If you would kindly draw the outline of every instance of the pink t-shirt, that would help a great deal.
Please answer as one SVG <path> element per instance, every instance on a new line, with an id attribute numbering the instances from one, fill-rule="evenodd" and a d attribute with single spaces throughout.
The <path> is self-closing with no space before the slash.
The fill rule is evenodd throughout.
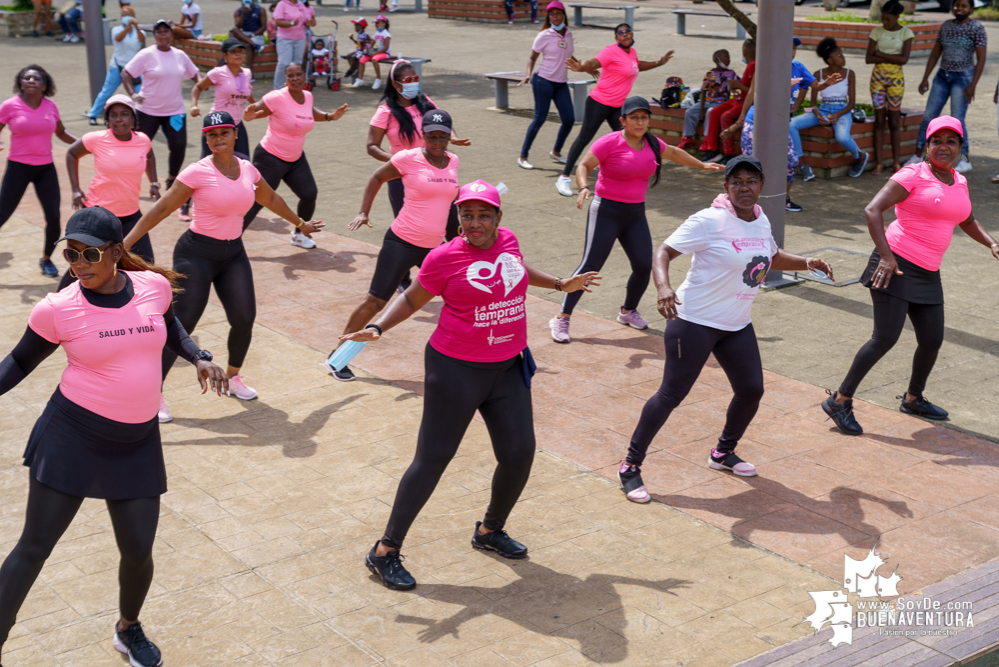
<path id="1" fill-rule="evenodd" d="M 897 220 L 891 223 L 886 231 L 886 237 L 892 251 L 923 268 L 932 271 L 938 270 L 953 235 L 954 227 L 966 221 L 971 214 L 972 208 L 966 177 L 953 171 L 954 183 L 951 187 L 939 181 L 933 174 L 928 161 L 905 167 L 890 177 L 909 192 L 908 197 L 894 206 Z"/>
<path id="2" fill-rule="evenodd" d="M 620 107 L 629 95 L 633 84 L 639 73 L 639 59 L 635 48 L 631 47 L 627 53 L 615 43 L 605 47 L 595 58 L 601 63 L 600 76 L 596 85 L 590 94 L 593 99 L 602 104 L 613 107 Z"/>
<path id="3" fill-rule="evenodd" d="M 186 113 L 184 102 L 183 87 L 184 79 L 194 79 L 200 71 L 185 52 L 173 47 L 168 51 L 161 51 L 157 46 L 153 45 L 138 52 L 125 66 L 125 70 L 133 77 L 142 77 L 141 95 L 144 101 L 137 106 L 138 110 L 150 116 L 167 117 Z"/>
<path id="4" fill-rule="evenodd" d="M 484 363 L 505 361 L 519 355 L 527 345 L 526 294 L 529 281 L 517 239 L 512 231 L 501 227 L 497 239 L 491 248 L 485 250 L 477 249 L 460 236 L 430 251 L 420 268 L 418 280 L 427 291 L 443 297 L 444 303 L 437 326 L 428 342 L 438 352 L 457 359 Z"/>
<path id="5" fill-rule="evenodd" d="M 29 317 L 29 328 L 49 342 L 62 345 L 69 363 L 62 375 L 59 387 L 65 397 L 81 407 L 113 421 L 132 424 L 147 422 L 158 412 L 162 374 L 162 351 L 167 338 L 164 317 L 173 299 L 170 285 L 164 277 L 150 271 L 126 272 L 131 280 L 135 296 L 122 308 L 103 308 L 90 304 L 82 293 L 79 282 L 74 282 L 58 293 L 51 293 L 35 305 Z"/>
<path id="6" fill-rule="evenodd" d="M 566 82 L 568 71 L 565 66 L 565 61 L 573 55 L 574 46 L 572 33 L 567 28 L 564 37 L 551 27 L 542 31 L 535 37 L 532 48 L 534 52 L 541 54 L 542 58 L 536 69 L 536 73 L 541 77 L 551 82 Z"/>
<path id="7" fill-rule="evenodd" d="M 300 1 L 294 4 L 287 0 L 281 0 L 273 11 L 272 15 L 275 20 L 282 19 L 290 22 L 297 19 L 297 24 L 293 27 L 277 27 L 277 37 L 295 40 L 300 40 L 305 39 L 306 35 L 304 22 L 312 17 L 311 9 L 307 7 Z"/>
<path id="8" fill-rule="evenodd" d="M 228 66 L 220 66 L 209 71 L 206 75 L 214 86 L 214 99 L 211 112 L 228 112 L 238 124 L 242 123 L 243 111 L 248 98 L 252 93 L 251 79 L 253 75 L 248 68 L 243 67 L 239 76 L 233 75 Z"/>
<path id="9" fill-rule="evenodd" d="M 298 104 L 287 87 L 265 93 L 262 100 L 267 108 L 272 112 L 268 119 L 268 126 L 260 145 L 269 153 L 286 162 L 296 162 L 304 152 L 305 135 L 313 129 L 315 123 L 313 113 L 313 97 L 311 92 L 304 91 L 304 104 Z"/>
<path id="10" fill-rule="evenodd" d="M 399 124 L 386 104 L 380 104 L 377 109 L 369 124 L 386 130 L 385 136 L 388 140 L 390 148 L 389 152 L 393 155 L 403 150 L 414 148 L 422 148 L 424 144 L 421 128 L 422 124 L 422 115 L 415 103 L 403 108 L 413 117 L 416 130 L 412 142 L 406 143 L 400 132 Z M 436 109 L 437 105 L 427 96 L 428 101 Z"/>
<path id="11" fill-rule="evenodd" d="M 237 179 L 232 180 L 223 175 L 214 164 L 211 155 L 183 169 L 176 179 L 193 189 L 193 217 L 190 228 L 193 232 L 221 240 L 232 240 L 240 237 L 243 231 L 243 217 L 254 204 L 256 184 L 261 178 L 259 171 L 248 161 L 238 158 L 241 173 Z"/>
<path id="12" fill-rule="evenodd" d="M 0 123 L 8 126 L 11 135 L 8 159 L 15 162 L 32 165 L 42 165 L 52 163 L 52 137 L 60 118 L 58 110 L 54 102 L 47 98 L 42 98 L 38 109 L 33 109 L 17 95 L 4 101 L 0 106 Z"/>
<path id="13" fill-rule="evenodd" d="M 421 148 L 402 150 L 391 157 L 391 162 L 401 174 L 405 192 L 404 205 L 390 227 L 399 237 L 419 247 L 434 248 L 443 242 L 450 208 L 459 191 L 458 174 L 459 158 L 448 152 L 449 164 L 443 169 L 438 169 L 429 163 Z"/>
<path id="14" fill-rule="evenodd" d="M 151 142 L 147 135 L 136 131 L 128 141 L 121 141 L 115 137 L 111 129 L 86 133 L 82 138 L 83 146 L 94 155 L 94 166 L 95 174 L 86 194 L 86 200 L 89 206 L 100 206 L 106 208 L 119 217 L 131 215 L 139 210 L 139 200 L 142 182 L 142 176 L 146 168 Z"/>
<path id="15" fill-rule="evenodd" d="M 643 140 L 642 150 L 634 150 L 623 136 L 623 132 L 612 132 L 603 136 L 592 144 L 590 149 L 598 159 L 600 164 L 595 190 L 597 196 L 611 200 L 626 203 L 640 203 L 645 201 L 650 179 L 655 172 L 656 164 L 654 153 L 648 142 Z M 660 145 L 660 156 L 666 148 L 666 144 L 656 137 Z"/>

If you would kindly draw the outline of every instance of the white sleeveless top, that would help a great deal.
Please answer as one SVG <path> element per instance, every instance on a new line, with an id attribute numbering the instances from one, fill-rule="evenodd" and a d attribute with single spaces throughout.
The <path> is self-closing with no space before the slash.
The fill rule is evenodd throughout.
<path id="1" fill-rule="evenodd" d="M 846 69 L 843 79 L 839 82 L 826 88 L 819 92 L 821 100 L 826 103 L 839 102 L 847 102 L 849 94 L 849 69 Z"/>

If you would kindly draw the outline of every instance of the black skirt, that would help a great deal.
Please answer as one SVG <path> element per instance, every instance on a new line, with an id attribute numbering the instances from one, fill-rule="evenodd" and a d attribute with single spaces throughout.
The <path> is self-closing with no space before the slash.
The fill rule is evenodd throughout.
<path id="1" fill-rule="evenodd" d="M 158 421 L 156 417 L 146 423 L 132 424 L 113 421 L 79 406 L 65 397 L 58 387 L 32 430 L 24 455 L 24 463 L 38 481 L 61 492 L 80 497 L 115 500 L 155 497 L 167 492 L 166 473 Z"/>
<path id="2" fill-rule="evenodd" d="M 931 271 L 910 262 L 900 255 L 894 254 L 897 264 L 903 275 L 893 275 L 887 287 L 877 290 L 911 303 L 931 305 L 939 305 L 944 303 L 942 284 L 939 270 Z M 876 248 L 871 254 L 868 265 L 861 277 L 861 283 L 872 290 L 872 279 L 881 257 Z"/>

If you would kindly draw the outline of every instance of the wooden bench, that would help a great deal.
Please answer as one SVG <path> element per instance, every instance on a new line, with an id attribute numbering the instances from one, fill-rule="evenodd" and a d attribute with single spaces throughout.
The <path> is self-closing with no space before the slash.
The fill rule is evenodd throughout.
<path id="1" fill-rule="evenodd" d="M 583 18 L 583 10 L 587 9 L 610 10 L 625 11 L 625 22 L 634 29 L 634 11 L 637 6 L 619 6 L 596 4 L 588 2 L 581 3 L 571 3 L 567 6 L 573 8 L 574 12 L 573 25 L 576 27 L 584 27 Z M 607 26 L 587 25 L 590 27 L 609 27 Z"/>
<path id="2" fill-rule="evenodd" d="M 676 30 L 678 35 L 686 35 L 686 17 L 689 15 L 700 16 L 723 17 L 727 17 L 731 18 L 728 13 L 721 11 L 714 11 L 691 9 L 678 9 L 671 12 L 676 15 Z M 746 39 L 746 35 L 745 28 L 736 20 L 736 38 L 740 40 Z M 750 14 L 746 13 L 747 17 Z"/>
<path id="3" fill-rule="evenodd" d="M 499 72 L 484 75 L 489 79 L 493 81 L 495 89 L 495 109 L 509 109 L 508 89 L 511 82 L 518 83 L 523 80 L 525 72 Z M 588 94 L 588 85 L 596 82 L 593 78 L 587 79 L 571 80 L 567 82 L 572 92 L 575 117 L 575 122 L 580 123 L 583 118 L 586 98 Z"/>
<path id="4" fill-rule="evenodd" d="M 211 69 L 217 66 L 222 54 L 221 50 L 222 42 L 213 40 L 183 39 L 175 39 L 173 45 L 187 54 L 195 64 L 204 69 Z M 253 76 L 258 78 L 265 77 L 272 78 L 278 61 L 275 45 L 268 44 L 259 52 L 255 55 L 252 71 Z"/>

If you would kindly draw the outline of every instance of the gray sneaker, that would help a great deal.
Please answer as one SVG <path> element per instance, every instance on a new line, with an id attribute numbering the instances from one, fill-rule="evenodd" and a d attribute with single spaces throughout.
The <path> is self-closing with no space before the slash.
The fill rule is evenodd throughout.
<path id="1" fill-rule="evenodd" d="M 869 159 L 869 154 L 862 152 L 860 156 L 850 168 L 848 172 L 849 176 L 855 178 L 860 176 L 863 174 Z"/>
<path id="2" fill-rule="evenodd" d="M 800 171 L 802 176 L 802 180 L 805 182 L 812 180 L 817 176 L 815 174 L 809 165 L 801 164 L 800 167 Z"/>

